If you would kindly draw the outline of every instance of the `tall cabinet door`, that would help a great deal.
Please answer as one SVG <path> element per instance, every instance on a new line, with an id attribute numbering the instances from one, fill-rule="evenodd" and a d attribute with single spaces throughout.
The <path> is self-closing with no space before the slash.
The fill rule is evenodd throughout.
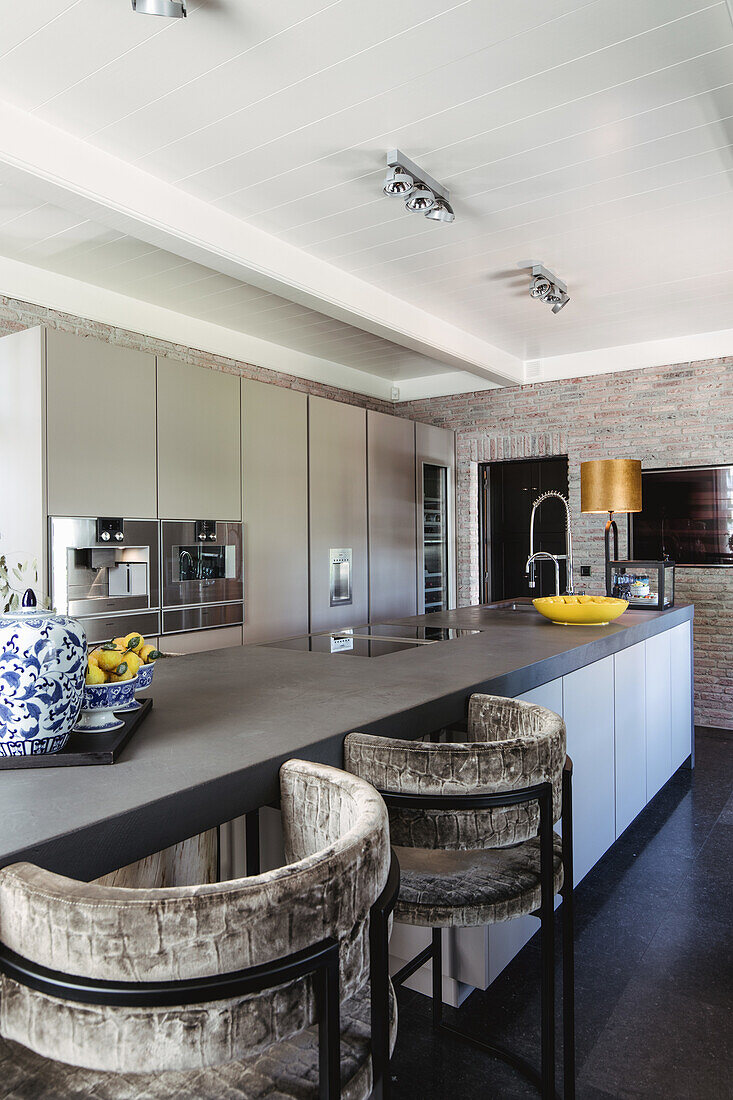
<path id="1" fill-rule="evenodd" d="M 308 632 L 308 448 L 307 397 L 304 393 L 243 378 L 242 383 L 242 443 L 245 609 L 244 642 L 262 642 Z"/>
<path id="2" fill-rule="evenodd" d="M 620 835 L 641 811 L 646 803 L 646 642 L 641 642 L 615 653 L 614 658 L 615 752 L 616 817 L 616 837 Z"/>
<path id="3" fill-rule="evenodd" d="M 363 624 L 368 620 L 367 508 L 366 481 L 366 414 L 364 409 L 312 396 L 309 400 L 310 547 L 310 607 L 311 631 L 321 631 Z M 335 555 L 331 552 L 339 550 L 347 552 Z M 333 557 L 339 560 L 332 566 Z"/>
<path id="4" fill-rule="evenodd" d="M 563 714 L 567 729 L 567 751 L 573 761 L 573 826 L 574 876 L 576 885 L 613 843 L 616 837 L 615 818 L 614 741 L 614 658 L 610 656 L 563 676 Z"/>
<path id="5" fill-rule="evenodd" d="M 669 631 L 670 645 L 671 691 L 671 771 L 678 769 L 691 754 L 692 746 L 692 622 L 685 622 Z"/>
<path id="6" fill-rule="evenodd" d="M 449 609 L 456 606 L 455 497 L 455 434 L 450 430 L 420 423 L 415 423 L 416 461 L 418 613 Z"/>
<path id="7" fill-rule="evenodd" d="M 46 331 L 46 365 L 47 375 L 46 418 L 49 515 L 67 516 L 119 516 L 125 518 L 156 518 L 155 356 L 50 329 Z"/>
<path id="8" fill-rule="evenodd" d="M 236 376 L 160 357 L 157 364 L 158 470 L 158 494 L 159 516 L 163 519 L 208 519 L 234 521 L 241 519 L 241 476 L 240 379 Z"/>
<path id="9" fill-rule="evenodd" d="M 669 779 L 672 770 L 671 703 L 670 632 L 665 631 L 646 640 L 646 748 L 647 802 L 651 799 Z"/>
<path id="10" fill-rule="evenodd" d="M 417 610 L 416 581 L 416 538 L 415 425 L 410 421 L 374 411 L 367 411 L 367 446 L 370 621 L 375 623 L 388 618 L 415 615 Z"/>

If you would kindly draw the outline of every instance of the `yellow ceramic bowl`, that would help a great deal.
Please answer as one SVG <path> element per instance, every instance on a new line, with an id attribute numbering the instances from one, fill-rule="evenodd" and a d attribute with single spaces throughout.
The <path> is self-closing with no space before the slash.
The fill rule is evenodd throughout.
<path id="1" fill-rule="evenodd" d="M 616 598 L 603 596 L 575 595 L 571 596 L 558 596 L 538 598 L 533 600 L 534 607 L 544 616 L 554 622 L 563 625 L 606 625 L 620 616 L 628 608 L 628 601 Z"/>

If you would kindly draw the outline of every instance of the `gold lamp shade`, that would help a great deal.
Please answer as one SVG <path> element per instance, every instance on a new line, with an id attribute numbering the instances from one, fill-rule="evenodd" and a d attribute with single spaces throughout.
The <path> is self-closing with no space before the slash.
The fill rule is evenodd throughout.
<path id="1" fill-rule="evenodd" d="M 586 513 L 619 513 L 640 512 L 642 508 L 641 473 L 641 461 L 626 459 L 606 459 L 581 462 L 581 512 Z"/>

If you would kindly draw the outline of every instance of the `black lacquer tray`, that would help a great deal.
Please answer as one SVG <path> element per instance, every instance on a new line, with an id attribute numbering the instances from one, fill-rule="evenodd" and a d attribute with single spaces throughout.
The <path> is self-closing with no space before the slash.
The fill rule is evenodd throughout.
<path id="1" fill-rule="evenodd" d="M 125 714 L 121 713 L 117 715 L 124 723 L 123 727 L 106 733 L 90 734 L 72 732 L 64 749 L 56 753 L 18 756 L 0 756 L 0 770 L 54 767 L 114 764 L 132 736 L 152 709 L 152 697 L 141 701 L 141 709 Z"/>

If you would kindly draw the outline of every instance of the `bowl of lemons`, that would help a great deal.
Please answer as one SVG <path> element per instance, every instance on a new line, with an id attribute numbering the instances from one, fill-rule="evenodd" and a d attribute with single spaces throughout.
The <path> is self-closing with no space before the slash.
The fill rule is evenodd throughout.
<path id="1" fill-rule="evenodd" d="M 140 709 L 141 704 L 134 699 L 136 691 L 149 688 L 153 678 L 154 662 L 162 655 L 156 648 L 146 643 L 144 637 L 138 632 L 132 632 L 124 637 L 116 638 L 97 647 L 88 654 L 84 691 L 80 716 L 75 728 L 75 732 L 108 732 L 122 727 L 124 723 L 116 717 L 116 713 L 124 713 Z"/>
<path id="2" fill-rule="evenodd" d="M 537 611 L 552 622 L 561 625 L 607 625 L 621 615 L 628 608 L 628 601 L 612 597 L 584 595 L 566 595 L 536 598 L 532 602 Z"/>

